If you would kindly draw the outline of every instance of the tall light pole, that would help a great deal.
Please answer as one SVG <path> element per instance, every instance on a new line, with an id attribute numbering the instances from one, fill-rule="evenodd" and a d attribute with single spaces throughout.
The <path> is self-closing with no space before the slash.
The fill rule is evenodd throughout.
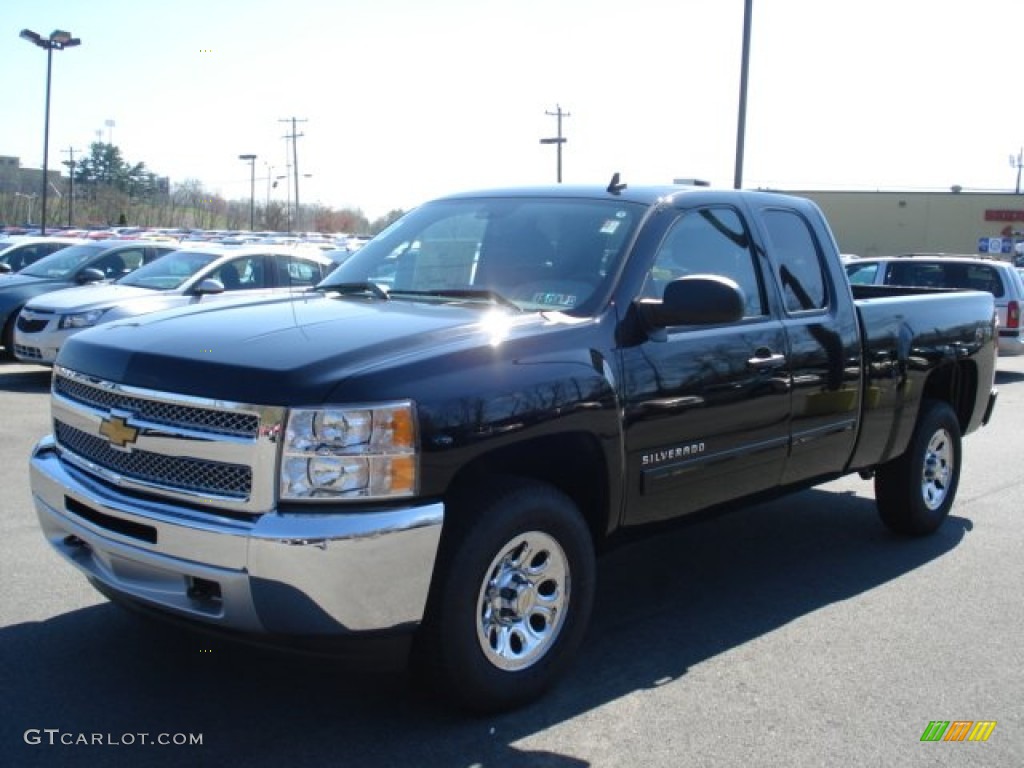
<path id="1" fill-rule="evenodd" d="M 239 155 L 239 159 L 249 162 L 251 170 L 251 183 L 250 206 L 250 232 L 254 232 L 254 203 L 255 177 L 254 162 L 257 157 L 255 154 L 245 154 Z"/>
<path id="2" fill-rule="evenodd" d="M 748 82 L 752 12 L 752 0 L 745 0 L 744 13 L 744 23 L 742 43 L 740 88 L 738 114 L 738 120 L 734 174 L 734 188 L 739 190 L 742 186 L 744 157 Z"/>
<path id="3" fill-rule="evenodd" d="M 44 38 L 39 34 L 28 29 L 23 29 L 20 33 L 20 37 L 47 51 L 47 69 L 45 102 L 44 143 L 41 221 L 41 234 L 45 235 L 46 231 L 48 155 L 50 105 L 50 99 L 52 64 L 52 51 L 80 45 L 81 39 L 73 38 L 70 33 L 60 30 L 55 30 L 48 38 Z"/>

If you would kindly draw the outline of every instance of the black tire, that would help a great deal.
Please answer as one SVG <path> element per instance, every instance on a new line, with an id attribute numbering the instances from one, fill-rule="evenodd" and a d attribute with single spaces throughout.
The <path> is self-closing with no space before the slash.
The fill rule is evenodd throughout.
<path id="1" fill-rule="evenodd" d="M 875 477 L 875 491 L 878 510 L 884 524 L 897 534 L 918 536 L 930 534 L 939 528 L 948 516 L 958 488 L 961 466 L 961 435 L 959 423 L 951 407 L 945 402 L 925 399 L 922 403 L 916 426 L 907 449 L 903 455 L 879 468 Z"/>
<path id="2" fill-rule="evenodd" d="M 498 479 L 452 500 L 446 531 L 427 613 L 414 649 L 413 662 L 418 678 L 460 707 L 479 712 L 496 712 L 518 707 L 538 697 L 560 677 L 571 662 L 586 633 L 594 598 L 596 570 L 593 542 L 575 503 L 557 489 L 539 482 Z"/>

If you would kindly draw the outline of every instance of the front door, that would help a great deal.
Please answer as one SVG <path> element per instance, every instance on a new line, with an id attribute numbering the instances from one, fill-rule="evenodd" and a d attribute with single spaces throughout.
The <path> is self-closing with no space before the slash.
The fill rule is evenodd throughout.
<path id="1" fill-rule="evenodd" d="M 739 211 L 729 206 L 710 206 L 678 212 L 660 244 L 642 290 L 643 296 L 660 299 L 665 282 L 689 274 L 715 274 L 730 277 L 744 290 L 746 315 L 737 323 L 707 327 L 678 326 L 621 349 L 628 490 L 627 525 L 671 518 L 775 485 L 780 479 L 788 451 L 791 379 L 784 326 L 771 312 L 764 279 L 767 266 L 751 242 L 750 231 Z"/>

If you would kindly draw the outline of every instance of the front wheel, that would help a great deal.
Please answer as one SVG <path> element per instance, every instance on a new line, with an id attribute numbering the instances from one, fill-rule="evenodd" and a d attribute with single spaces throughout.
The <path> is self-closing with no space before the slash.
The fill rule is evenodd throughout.
<path id="1" fill-rule="evenodd" d="M 537 698 L 563 673 L 583 640 L 593 603 L 596 569 L 593 545 L 587 528 L 572 500 L 546 483 L 502 480 L 464 495 L 453 506 L 452 530 L 448 531 L 427 616 L 418 638 L 414 661 L 423 677 L 458 705 L 481 712 L 506 710 Z"/>
<path id="2" fill-rule="evenodd" d="M 906 535 L 924 535 L 932 533 L 939 528 L 949 514 L 958 488 L 961 465 L 961 436 L 959 423 L 951 407 L 943 401 L 927 400 L 922 403 L 917 423 L 906 452 L 901 456 L 879 468 L 875 478 L 876 499 L 880 515 L 885 525 L 895 532 Z"/>

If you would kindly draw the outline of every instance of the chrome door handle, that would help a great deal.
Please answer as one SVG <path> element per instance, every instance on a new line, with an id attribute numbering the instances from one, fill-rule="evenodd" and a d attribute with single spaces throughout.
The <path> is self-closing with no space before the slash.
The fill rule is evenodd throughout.
<path id="1" fill-rule="evenodd" d="M 778 368 L 786 364 L 786 357 L 781 354 L 770 353 L 766 355 L 757 355 L 747 360 L 747 367 L 757 370 Z"/>

